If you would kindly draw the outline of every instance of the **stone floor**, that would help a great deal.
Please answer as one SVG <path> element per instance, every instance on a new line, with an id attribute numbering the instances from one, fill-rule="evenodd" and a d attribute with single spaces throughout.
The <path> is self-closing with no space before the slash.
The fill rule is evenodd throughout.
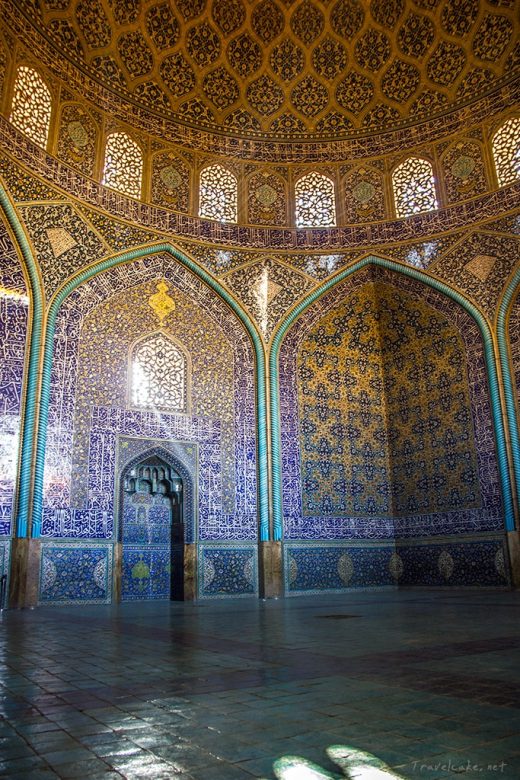
<path id="1" fill-rule="evenodd" d="M 5 611 L 0 618 L 0 776 L 12 778 L 181 778 L 185 780 L 230 780 L 255 777 L 289 780 L 354 777 L 370 780 L 461 777 L 520 778 L 520 660 L 515 652 L 520 644 L 520 593 L 480 591 L 382 591 L 259 602 L 255 600 L 204 601 L 196 604 L 152 602 L 111 607 L 42 608 L 32 611 Z"/>

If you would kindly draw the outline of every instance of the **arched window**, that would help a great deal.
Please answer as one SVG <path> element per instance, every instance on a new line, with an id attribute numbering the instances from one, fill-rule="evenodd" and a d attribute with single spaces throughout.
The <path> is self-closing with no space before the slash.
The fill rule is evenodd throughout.
<path id="1" fill-rule="evenodd" d="M 516 117 L 507 120 L 499 129 L 494 136 L 492 142 L 492 148 L 498 182 L 501 187 L 520 179 L 520 118 Z"/>
<path id="2" fill-rule="evenodd" d="M 140 407 L 183 412 L 187 411 L 187 360 L 184 354 L 170 338 L 159 332 L 147 336 L 136 343 L 131 354 L 130 377 L 130 396 L 132 405 Z"/>
<path id="3" fill-rule="evenodd" d="M 20 66 L 17 71 L 15 82 L 11 110 L 10 121 L 36 143 L 45 148 L 48 140 L 52 106 L 52 100 L 50 91 L 38 72 L 26 66 Z"/>
<path id="4" fill-rule="evenodd" d="M 103 184 L 121 192 L 136 198 L 141 197 L 141 189 L 143 162 L 142 152 L 138 145 L 126 133 L 117 132 L 109 135 L 106 142 L 104 171 L 103 176 Z"/>
<path id="5" fill-rule="evenodd" d="M 433 210 L 438 207 L 435 190 L 435 186 L 432 165 L 427 160 L 420 158 L 409 158 L 396 168 L 392 175 L 392 181 L 397 217 L 405 217 L 414 214 Z"/>
<path id="6" fill-rule="evenodd" d="M 199 205 L 199 216 L 226 222 L 237 222 L 237 178 L 221 165 L 216 164 L 205 168 L 201 171 L 200 178 Z"/>
<path id="7" fill-rule="evenodd" d="M 312 172 L 298 179 L 295 186 L 296 218 L 296 227 L 324 227 L 336 225 L 336 214 L 334 184 L 332 180 L 326 176 L 316 172 Z"/>

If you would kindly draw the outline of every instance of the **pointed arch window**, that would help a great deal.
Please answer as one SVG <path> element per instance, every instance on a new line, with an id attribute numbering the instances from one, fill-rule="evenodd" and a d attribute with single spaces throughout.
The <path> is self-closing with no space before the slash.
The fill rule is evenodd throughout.
<path id="1" fill-rule="evenodd" d="M 504 186 L 520 179 L 520 117 L 514 117 L 506 121 L 495 134 L 492 141 L 492 148 L 498 182 L 500 186 Z"/>
<path id="2" fill-rule="evenodd" d="M 10 120 L 14 125 L 28 136 L 36 143 L 46 149 L 48 140 L 52 106 L 51 92 L 38 72 L 26 66 L 20 66 L 17 71 L 14 87 L 11 109 Z"/>
<path id="3" fill-rule="evenodd" d="M 133 406 L 162 410 L 187 412 L 187 395 L 188 373 L 187 357 L 181 349 L 167 336 L 161 332 L 151 334 L 140 340 L 135 344 L 131 352 L 130 365 L 130 399 Z"/>
<path id="4" fill-rule="evenodd" d="M 298 179 L 295 186 L 296 218 L 296 227 L 328 227 L 336 225 L 336 212 L 334 183 L 329 177 L 316 172 L 312 172 Z"/>
<path id="5" fill-rule="evenodd" d="M 114 132 L 107 137 L 105 151 L 105 160 L 103 176 L 103 184 L 137 199 L 141 197 L 143 158 L 141 150 L 137 143 L 124 132 Z"/>
<path id="6" fill-rule="evenodd" d="M 199 201 L 199 216 L 211 219 L 227 222 L 237 222 L 237 179 L 233 174 L 221 165 L 217 164 L 205 168 L 201 171 L 200 178 Z"/>
<path id="7" fill-rule="evenodd" d="M 393 171 L 392 181 L 397 217 L 404 217 L 419 213 L 430 211 L 438 208 L 432 164 L 424 158 L 412 158 L 407 159 Z"/>

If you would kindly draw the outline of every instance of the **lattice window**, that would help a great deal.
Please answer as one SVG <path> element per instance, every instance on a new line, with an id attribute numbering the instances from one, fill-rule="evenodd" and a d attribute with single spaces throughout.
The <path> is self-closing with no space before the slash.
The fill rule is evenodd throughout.
<path id="1" fill-rule="evenodd" d="M 180 411 L 186 411 L 187 405 L 187 373 L 186 358 L 182 351 L 168 338 L 162 333 L 155 333 L 138 342 L 133 349 L 131 357 L 131 405 L 161 410 Z"/>
<path id="2" fill-rule="evenodd" d="M 492 143 L 493 154 L 494 158 L 498 181 L 500 186 L 506 185 L 520 179 L 520 117 L 508 119 L 497 132 L 494 137 Z"/>
<path id="3" fill-rule="evenodd" d="M 17 71 L 12 102 L 10 121 L 36 143 L 45 148 L 48 140 L 52 106 L 52 100 L 50 91 L 38 72 L 26 66 L 20 66 Z"/>
<path id="4" fill-rule="evenodd" d="M 201 171 L 200 178 L 199 207 L 199 216 L 226 222 L 237 222 L 237 178 L 223 167 L 217 164 L 205 168 Z"/>
<path id="5" fill-rule="evenodd" d="M 316 172 L 312 172 L 298 179 L 295 186 L 296 216 L 296 227 L 319 227 L 334 226 L 336 222 L 335 194 L 333 181 L 326 176 Z"/>
<path id="6" fill-rule="evenodd" d="M 136 198 L 141 197 L 141 189 L 143 162 L 142 152 L 136 142 L 131 139 L 127 134 L 120 132 L 109 134 L 106 142 L 104 171 L 103 176 L 103 184 L 121 192 Z"/>
<path id="7" fill-rule="evenodd" d="M 405 217 L 414 214 L 433 210 L 438 207 L 435 190 L 435 185 L 432 166 L 427 160 L 420 158 L 409 158 L 395 169 L 392 175 L 392 181 L 397 217 Z"/>

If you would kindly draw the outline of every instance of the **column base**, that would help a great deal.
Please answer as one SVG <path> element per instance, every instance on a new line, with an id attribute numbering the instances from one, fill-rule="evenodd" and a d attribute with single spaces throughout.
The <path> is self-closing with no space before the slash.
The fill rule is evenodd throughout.
<path id="1" fill-rule="evenodd" d="M 197 544 L 184 544 L 184 601 L 194 601 L 197 597 Z"/>
<path id="2" fill-rule="evenodd" d="M 516 530 L 514 531 L 507 532 L 507 540 L 509 553 L 509 557 L 511 569 L 511 578 L 513 587 L 518 588 L 520 587 L 520 532 Z"/>
<path id="3" fill-rule="evenodd" d="M 282 550 L 282 542 L 269 542 L 259 542 L 259 575 L 260 597 L 266 599 L 284 597 L 283 569 Z"/>
<path id="4" fill-rule="evenodd" d="M 16 609 L 33 608 L 38 605 L 40 568 L 41 560 L 41 539 L 14 538 L 11 545 L 11 563 L 9 597 L 9 608 Z"/>

